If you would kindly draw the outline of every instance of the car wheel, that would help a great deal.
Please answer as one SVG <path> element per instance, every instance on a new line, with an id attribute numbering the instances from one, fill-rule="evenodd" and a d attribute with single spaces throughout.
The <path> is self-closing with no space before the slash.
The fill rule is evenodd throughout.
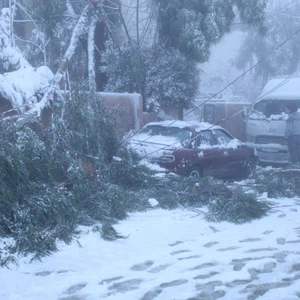
<path id="1" fill-rule="evenodd" d="M 244 176 L 242 177 L 247 178 L 252 178 L 254 176 L 256 168 L 256 163 L 252 160 L 248 160 L 250 161 L 247 161 L 245 166 L 244 169 Z"/>
<path id="2" fill-rule="evenodd" d="M 202 173 L 200 168 L 196 166 L 193 166 L 189 171 L 189 177 L 197 178 L 201 178 L 202 177 Z"/>

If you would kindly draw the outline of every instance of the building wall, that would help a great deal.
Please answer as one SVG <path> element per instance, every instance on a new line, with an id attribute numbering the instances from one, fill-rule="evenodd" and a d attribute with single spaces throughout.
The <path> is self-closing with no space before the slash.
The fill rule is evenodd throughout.
<path id="1" fill-rule="evenodd" d="M 132 93 L 98 93 L 99 100 L 103 102 L 107 108 L 111 115 L 115 124 L 116 131 L 120 137 L 132 130 L 138 131 L 144 124 L 142 110 L 142 97 L 140 94 Z"/>

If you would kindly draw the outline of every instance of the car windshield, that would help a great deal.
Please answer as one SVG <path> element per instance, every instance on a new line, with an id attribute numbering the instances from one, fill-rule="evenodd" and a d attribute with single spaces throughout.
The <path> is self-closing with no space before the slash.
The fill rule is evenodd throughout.
<path id="1" fill-rule="evenodd" d="M 183 144 L 187 142 L 191 137 L 192 133 L 191 131 L 185 128 L 173 127 L 168 127 L 157 125 L 151 125 L 147 126 L 141 130 L 141 133 L 150 135 L 151 136 L 157 136 L 157 135 L 169 137 L 173 137 L 177 139 Z"/>

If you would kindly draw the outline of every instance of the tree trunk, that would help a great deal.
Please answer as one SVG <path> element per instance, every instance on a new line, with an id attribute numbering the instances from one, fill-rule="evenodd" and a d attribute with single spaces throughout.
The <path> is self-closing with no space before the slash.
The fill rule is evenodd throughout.
<path id="1" fill-rule="evenodd" d="M 91 18 L 89 26 L 88 39 L 88 69 L 89 91 L 94 94 L 96 93 L 96 87 L 95 68 L 95 31 L 97 23 L 97 16 L 93 15 Z"/>
<path id="2" fill-rule="evenodd" d="M 104 91 L 105 87 L 107 83 L 107 74 L 99 68 L 103 65 L 102 60 L 101 54 L 105 49 L 105 43 L 108 39 L 108 35 L 106 34 L 106 30 L 105 23 L 103 22 L 98 22 L 96 27 L 95 36 L 95 48 L 96 46 L 95 59 L 96 67 L 97 67 L 95 71 L 96 73 L 96 77 L 97 91 Z"/>

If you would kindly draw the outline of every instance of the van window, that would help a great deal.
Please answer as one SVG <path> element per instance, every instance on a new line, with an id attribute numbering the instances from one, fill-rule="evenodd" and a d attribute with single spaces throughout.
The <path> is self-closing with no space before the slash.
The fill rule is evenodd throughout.
<path id="1" fill-rule="evenodd" d="M 272 115 L 279 115 L 283 112 L 285 112 L 284 108 L 289 105 L 293 103 L 295 103 L 299 109 L 300 107 L 300 101 L 294 100 L 295 101 L 289 100 L 263 100 L 255 104 L 254 107 L 255 110 L 261 112 L 268 118 Z"/>

